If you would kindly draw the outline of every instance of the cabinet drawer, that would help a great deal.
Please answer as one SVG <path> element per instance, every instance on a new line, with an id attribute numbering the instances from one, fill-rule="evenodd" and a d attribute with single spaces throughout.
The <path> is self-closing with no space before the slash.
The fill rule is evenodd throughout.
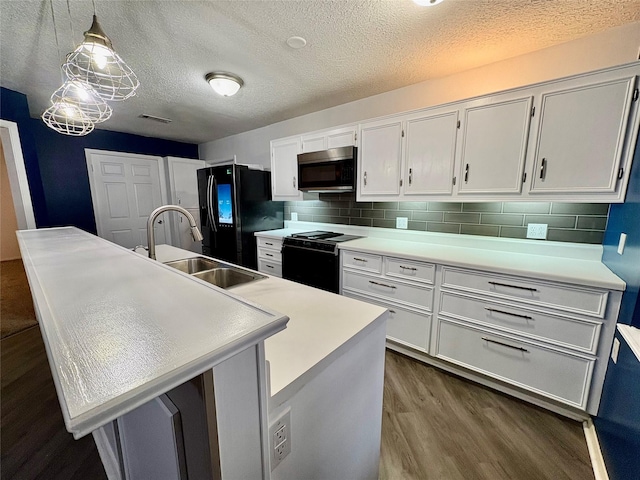
<path id="1" fill-rule="evenodd" d="M 581 314 L 604 318 L 608 292 L 599 290 L 554 283 L 546 283 L 535 280 L 467 270 L 461 270 L 449 267 L 443 267 L 443 274 L 442 287 L 453 288 L 471 292 L 479 292 L 493 297 L 507 299 L 514 299 L 524 303 L 558 309 Z"/>
<path id="2" fill-rule="evenodd" d="M 377 300 L 373 300 L 363 296 L 345 292 L 345 296 L 371 303 L 387 308 L 390 312 L 387 322 L 386 334 L 389 339 L 420 350 L 427 352 L 431 328 L 432 314 L 419 313 L 400 307 L 389 305 Z"/>
<path id="3" fill-rule="evenodd" d="M 377 273 L 382 273 L 382 256 L 342 250 L 341 253 L 343 267 L 354 268 L 361 270 Z"/>
<path id="4" fill-rule="evenodd" d="M 257 236 L 257 246 L 259 247 L 272 249 L 280 251 L 282 247 L 283 239 L 276 239 Z"/>
<path id="5" fill-rule="evenodd" d="M 384 300 L 384 299 L 415 306 L 419 308 L 432 310 L 433 288 L 425 286 L 412 285 L 402 283 L 389 279 L 363 275 L 349 270 L 344 270 L 343 275 L 343 288 L 362 293 Z"/>
<path id="6" fill-rule="evenodd" d="M 438 318 L 439 327 L 436 356 L 487 375 L 583 409 L 585 408 L 595 359 L 557 351 L 504 336 L 492 334 L 469 325 Z"/>
<path id="7" fill-rule="evenodd" d="M 258 257 L 266 260 L 270 262 L 282 262 L 282 255 L 279 250 L 275 250 L 264 248 L 258 247 Z"/>
<path id="8" fill-rule="evenodd" d="M 386 257 L 384 273 L 388 276 L 402 278 L 412 280 L 418 282 L 433 283 L 435 275 L 435 265 L 426 263 L 404 260 L 396 258 Z"/>
<path id="9" fill-rule="evenodd" d="M 595 354 L 597 350 L 601 322 L 577 319 L 564 316 L 558 316 L 504 304 L 488 302 L 481 298 L 455 294 L 450 292 L 441 292 L 439 307 L 440 313 L 466 320 L 481 322 L 487 325 L 536 339 L 550 342 L 560 346 L 574 348 L 587 353 Z"/>
<path id="10" fill-rule="evenodd" d="M 260 272 L 279 277 L 282 277 L 282 266 L 281 264 L 262 259 L 258 259 L 258 271 Z"/>

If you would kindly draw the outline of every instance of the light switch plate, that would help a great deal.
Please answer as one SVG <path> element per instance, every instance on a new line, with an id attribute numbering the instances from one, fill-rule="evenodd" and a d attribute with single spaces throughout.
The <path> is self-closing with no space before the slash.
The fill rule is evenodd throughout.
<path id="1" fill-rule="evenodd" d="M 291 220 L 294 221 L 298 221 L 298 216 L 297 212 L 291 212 Z"/>
<path id="2" fill-rule="evenodd" d="M 527 238 L 534 239 L 547 239 L 547 232 L 548 224 L 539 224 L 529 223 L 527 226 Z"/>
<path id="3" fill-rule="evenodd" d="M 614 363 L 617 363 L 618 355 L 620 346 L 620 342 L 618 338 L 614 338 L 613 346 L 611 354 L 611 358 Z"/>
<path id="4" fill-rule="evenodd" d="M 626 242 L 627 236 L 625 233 L 621 233 L 620 235 L 618 248 L 617 249 L 617 253 L 621 255 L 623 254 Z"/>
<path id="5" fill-rule="evenodd" d="M 407 229 L 408 227 L 408 217 L 397 217 L 396 220 L 396 228 L 401 229 Z"/>

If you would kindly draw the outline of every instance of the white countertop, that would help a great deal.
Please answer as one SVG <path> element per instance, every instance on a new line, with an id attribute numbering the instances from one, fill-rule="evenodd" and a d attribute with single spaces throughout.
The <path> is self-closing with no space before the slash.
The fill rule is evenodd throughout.
<path id="1" fill-rule="evenodd" d="M 275 277 L 265 279 L 233 287 L 231 291 L 241 297 L 284 313 L 290 318 L 287 328 L 265 340 L 265 355 L 270 367 L 270 409 L 285 401 L 338 356 L 388 317 L 384 308 Z M 158 261 L 169 261 L 198 255 L 167 245 L 159 245 L 156 250 Z"/>
<path id="2" fill-rule="evenodd" d="M 230 293 L 73 227 L 19 231 L 18 238 L 66 427 L 77 438 L 82 436 L 210 368 L 232 355 L 285 328 L 288 318 L 284 315 L 250 303 Z"/>
<path id="3" fill-rule="evenodd" d="M 337 244 L 340 249 L 387 255 L 466 268 L 479 269 L 500 273 L 533 277 L 545 280 L 564 282 L 578 285 L 624 291 L 627 284 L 601 262 L 602 246 L 561 242 L 527 240 L 426 232 L 317 223 L 287 221 L 284 229 L 256 233 L 256 235 L 277 238 L 304 231 L 323 230 L 366 237 Z"/>

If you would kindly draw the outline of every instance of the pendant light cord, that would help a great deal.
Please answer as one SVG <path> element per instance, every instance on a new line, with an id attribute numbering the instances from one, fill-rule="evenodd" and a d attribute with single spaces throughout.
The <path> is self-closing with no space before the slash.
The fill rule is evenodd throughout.
<path id="1" fill-rule="evenodd" d="M 74 41 L 75 35 L 73 26 L 72 17 L 70 10 L 70 0 L 67 0 L 67 9 L 69 18 L 71 33 L 71 35 L 72 51 L 74 46 Z"/>
<path id="2" fill-rule="evenodd" d="M 61 57 L 59 44 L 57 28 L 56 25 L 54 9 L 53 4 L 53 0 L 50 0 L 51 11 L 54 30 L 54 33 L 56 44 L 58 60 L 60 60 Z M 61 68 L 61 77 L 64 84 L 65 79 Z"/>

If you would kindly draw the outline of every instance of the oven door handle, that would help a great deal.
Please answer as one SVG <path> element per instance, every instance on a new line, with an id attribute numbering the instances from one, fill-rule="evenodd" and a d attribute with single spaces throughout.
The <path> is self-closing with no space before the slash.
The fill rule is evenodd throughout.
<path id="1" fill-rule="evenodd" d="M 308 251 L 316 253 L 323 253 L 329 255 L 338 256 L 338 252 L 336 251 L 333 252 L 324 250 L 320 250 L 312 248 L 305 247 L 293 245 L 289 245 L 283 244 L 282 249 L 282 254 L 284 255 L 287 249 L 292 250 L 301 250 Z"/>

